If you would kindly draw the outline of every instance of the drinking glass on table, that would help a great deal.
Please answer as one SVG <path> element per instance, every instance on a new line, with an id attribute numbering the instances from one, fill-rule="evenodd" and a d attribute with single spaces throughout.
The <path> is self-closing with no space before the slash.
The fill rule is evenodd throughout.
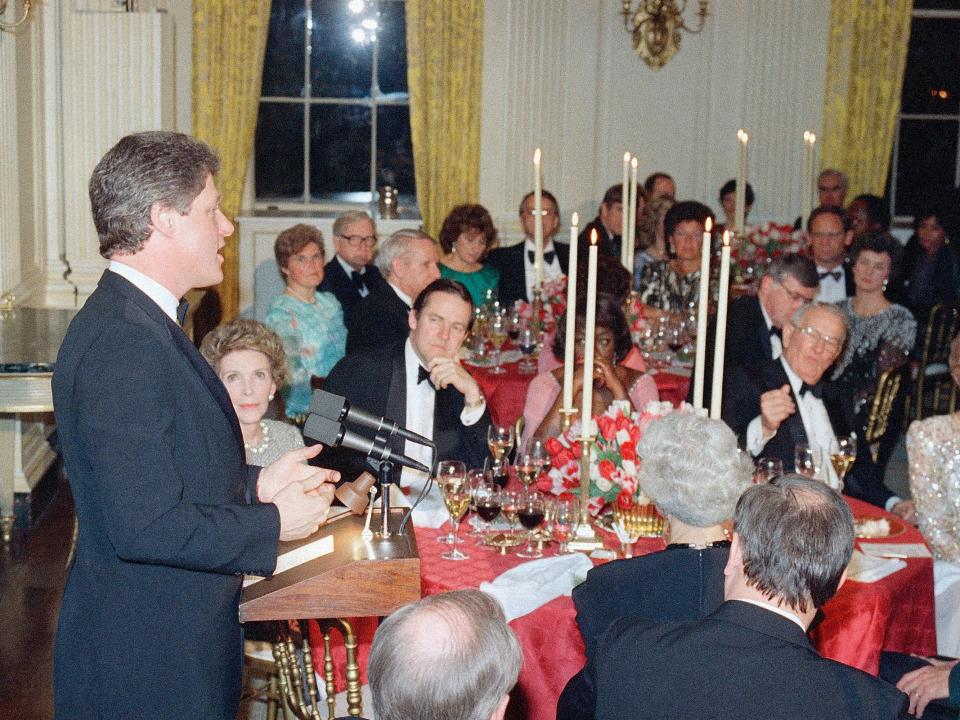
<path id="1" fill-rule="evenodd" d="M 493 460 L 492 463 L 489 457 L 485 461 L 484 468 L 489 470 L 491 477 L 491 481 L 503 491 L 509 482 L 510 476 L 509 465 L 506 459 L 500 460 Z"/>
<path id="2" fill-rule="evenodd" d="M 531 491 L 526 491 L 519 496 L 517 510 L 517 516 L 522 526 L 528 531 L 527 538 L 527 545 L 522 551 L 517 553 L 517 557 L 528 559 L 534 559 L 543 557 L 543 553 L 534 545 L 535 531 L 543 522 L 545 517 L 545 509 L 544 498 L 539 492 Z"/>
<path id="3" fill-rule="evenodd" d="M 538 439 L 529 441 L 524 452 L 535 464 L 539 465 L 539 472 L 545 472 L 549 471 L 551 464 L 550 456 L 543 441 Z"/>
<path id="4" fill-rule="evenodd" d="M 538 344 L 538 333 L 529 327 L 525 327 L 520 331 L 518 339 L 518 347 L 524 359 L 518 366 L 518 372 L 525 375 L 534 374 L 537 370 L 537 366 L 533 359 L 533 357 L 536 352 Z"/>
<path id="5" fill-rule="evenodd" d="M 842 491 L 844 478 L 856 461 L 857 447 L 856 437 L 853 433 L 849 435 L 837 437 L 831 441 L 829 451 L 831 463 L 840 481 L 840 486 L 839 490 Z"/>
<path id="6" fill-rule="evenodd" d="M 822 454 L 820 448 L 814 445 L 807 443 L 797 443 L 795 447 L 795 469 L 797 473 L 804 475 L 812 479 L 817 479 L 820 474 L 822 467 Z"/>
<path id="7" fill-rule="evenodd" d="M 508 326 L 508 321 L 500 314 L 496 314 L 491 318 L 490 325 L 490 340 L 495 350 L 495 357 L 496 359 L 494 367 L 489 370 L 490 374 L 496 375 L 505 374 L 506 370 L 501 364 L 501 349 L 507 338 Z"/>
<path id="8" fill-rule="evenodd" d="M 514 531 L 518 521 L 518 512 L 521 502 L 521 493 L 514 491 L 501 491 L 501 511 L 508 524 L 511 531 Z"/>
<path id="9" fill-rule="evenodd" d="M 579 522 L 579 505 L 575 498 L 557 498 L 554 502 L 554 509 L 551 527 L 552 538 L 559 543 L 558 555 L 569 553 L 568 546 L 569 541 L 576 529 Z"/>
<path id="10" fill-rule="evenodd" d="M 492 483 L 484 483 L 478 487 L 475 493 L 476 511 L 478 516 L 483 524 L 478 533 L 482 536 L 490 531 L 490 523 L 500 514 L 502 505 L 502 496 L 498 487 Z"/>
<path id="11" fill-rule="evenodd" d="M 492 483 L 492 476 L 489 470 L 481 468 L 477 469 L 472 469 L 467 473 L 466 486 L 471 498 L 469 511 L 477 514 L 477 493 L 479 488 L 488 483 Z M 468 535 L 475 538 L 479 537 L 483 534 L 478 526 L 475 518 L 471 524 L 471 528 Z"/>
<path id="12" fill-rule="evenodd" d="M 438 463 L 436 478 L 437 485 L 439 486 L 442 495 L 445 500 L 448 486 L 454 487 L 456 489 L 463 490 L 465 485 L 467 473 L 466 467 L 463 462 L 455 460 L 443 460 Z M 448 533 L 437 538 L 437 542 L 449 544 L 454 542 L 454 533 Z M 454 527 L 455 523 L 451 515 L 451 525 Z"/>
<path id="13" fill-rule="evenodd" d="M 518 309 L 514 307 L 510 312 L 508 319 L 507 332 L 508 338 L 513 344 L 517 344 L 523 325 L 523 320 Z"/>
<path id="14" fill-rule="evenodd" d="M 441 555 L 442 558 L 450 560 L 464 560 L 470 557 L 458 549 L 457 545 L 461 520 L 468 510 L 470 503 L 470 494 L 464 483 L 459 484 L 449 483 L 444 486 L 443 497 L 445 505 L 449 513 L 454 528 L 452 546 L 449 551 Z"/>
<path id="15" fill-rule="evenodd" d="M 541 469 L 541 461 L 533 456 L 530 452 L 525 451 L 521 453 L 514 467 L 518 478 L 525 489 L 530 489 L 539 476 Z"/>
<path id="16" fill-rule="evenodd" d="M 503 426 L 499 425 L 491 425 L 488 429 L 488 446 L 494 459 L 498 462 L 502 462 L 513 449 L 515 441 L 514 429 L 512 425 Z"/>
<path id="17" fill-rule="evenodd" d="M 758 484 L 768 483 L 780 477 L 784 474 L 782 460 L 776 458 L 762 457 L 756 460 L 754 476 L 754 482 Z"/>

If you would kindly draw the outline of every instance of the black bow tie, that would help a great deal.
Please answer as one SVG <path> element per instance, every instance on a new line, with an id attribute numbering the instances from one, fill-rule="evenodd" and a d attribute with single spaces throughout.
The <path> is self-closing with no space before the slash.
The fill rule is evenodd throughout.
<path id="1" fill-rule="evenodd" d="M 544 252 L 544 264 L 552 264 L 556 255 L 554 250 Z M 531 263 L 535 263 L 535 252 L 529 249 L 527 252 L 528 261 Z"/>
<path id="2" fill-rule="evenodd" d="M 769 333 L 770 336 L 780 338 L 782 341 L 782 333 L 781 328 L 775 326 L 771 326 Z"/>
<path id="3" fill-rule="evenodd" d="M 366 287 L 363 276 L 359 271 L 353 270 L 351 273 L 351 277 L 352 283 L 355 289 L 360 290 L 366 289 Z"/>
<path id="4" fill-rule="evenodd" d="M 810 385 L 805 382 L 803 382 L 800 389 L 800 396 L 804 395 L 808 392 L 818 399 L 822 397 L 822 383 L 817 383 L 813 385 Z"/>
<path id="5" fill-rule="evenodd" d="M 417 383 L 418 385 L 423 382 L 426 381 L 431 388 L 435 390 L 435 386 L 430 377 L 429 371 L 421 365 L 418 368 L 418 378 Z"/>
<path id="6" fill-rule="evenodd" d="M 818 272 L 818 276 L 820 280 L 822 280 L 828 277 L 832 277 L 833 280 L 838 282 L 842 276 L 842 272 L 839 270 L 835 270 L 833 271 L 828 271 Z"/>
<path id="7" fill-rule="evenodd" d="M 181 299 L 178 305 L 176 313 L 177 319 L 179 325 L 183 326 L 188 312 L 189 307 L 189 303 L 185 299 Z"/>

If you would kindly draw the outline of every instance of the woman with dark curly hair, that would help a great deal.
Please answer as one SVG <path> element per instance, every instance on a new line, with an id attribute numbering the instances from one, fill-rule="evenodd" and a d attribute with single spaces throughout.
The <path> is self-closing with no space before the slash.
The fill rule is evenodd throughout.
<path id="1" fill-rule="evenodd" d="M 483 262 L 496 237 L 496 231 L 489 213 L 483 206 L 476 204 L 465 204 L 453 208 L 444 221 L 439 236 L 439 243 L 445 254 L 439 264 L 441 277 L 456 280 L 465 286 L 470 293 L 475 306 L 483 304 L 487 291 L 491 289 L 496 291 L 499 284 L 499 270 Z"/>

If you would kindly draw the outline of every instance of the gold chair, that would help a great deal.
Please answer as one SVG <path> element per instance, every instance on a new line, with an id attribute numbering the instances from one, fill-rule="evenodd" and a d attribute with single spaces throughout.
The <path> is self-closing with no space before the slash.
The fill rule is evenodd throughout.
<path id="1" fill-rule="evenodd" d="M 931 310 L 925 331 L 922 355 L 914 377 L 914 386 L 911 400 L 914 407 L 914 417 L 921 420 L 927 410 L 927 401 L 929 396 L 930 404 L 928 416 L 948 412 L 942 401 L 949 405 L 952 401 L 952 380 L 950 376 L 948 364 L 950 344 L 960 327 L 960 303 L 935 305 Z"/>
<path id="2" fill-rule="evenodd" d="M 889 429 L 889 423 L 895 401 L 902 384 L 908 366 L 904 365 L 897 368 L 891 368 L 885 371 L 880 375 L 865 427 L 865 434 L 874 462 L 877 462 L 880 446 L 880 442 Z"/>

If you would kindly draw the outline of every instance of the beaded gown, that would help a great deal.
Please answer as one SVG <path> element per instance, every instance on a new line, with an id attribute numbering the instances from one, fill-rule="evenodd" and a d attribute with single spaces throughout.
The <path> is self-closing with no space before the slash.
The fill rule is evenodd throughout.
<path id="1" fill-rule="evenodd" d="M 918 513 L 920 530 L 929 544 L 935 557 L 934 570 L 938 653 L 955 657 L 960 655 L 960 414 L 936 416 L 914 422 L 907 432 L 910 488 Z"/>
<path id="2" fill-rule="evenodd" d="M 296 427 L 282 421 L 264 419 L 260 421 L 261 431 L 261 442 L 253 447 L 244 442 L 246 458 L 248 465 L 264 467 L 276 461 L 285 453 L 291 450 L 302 448 L 304 443 L 300 430 Z"/>

